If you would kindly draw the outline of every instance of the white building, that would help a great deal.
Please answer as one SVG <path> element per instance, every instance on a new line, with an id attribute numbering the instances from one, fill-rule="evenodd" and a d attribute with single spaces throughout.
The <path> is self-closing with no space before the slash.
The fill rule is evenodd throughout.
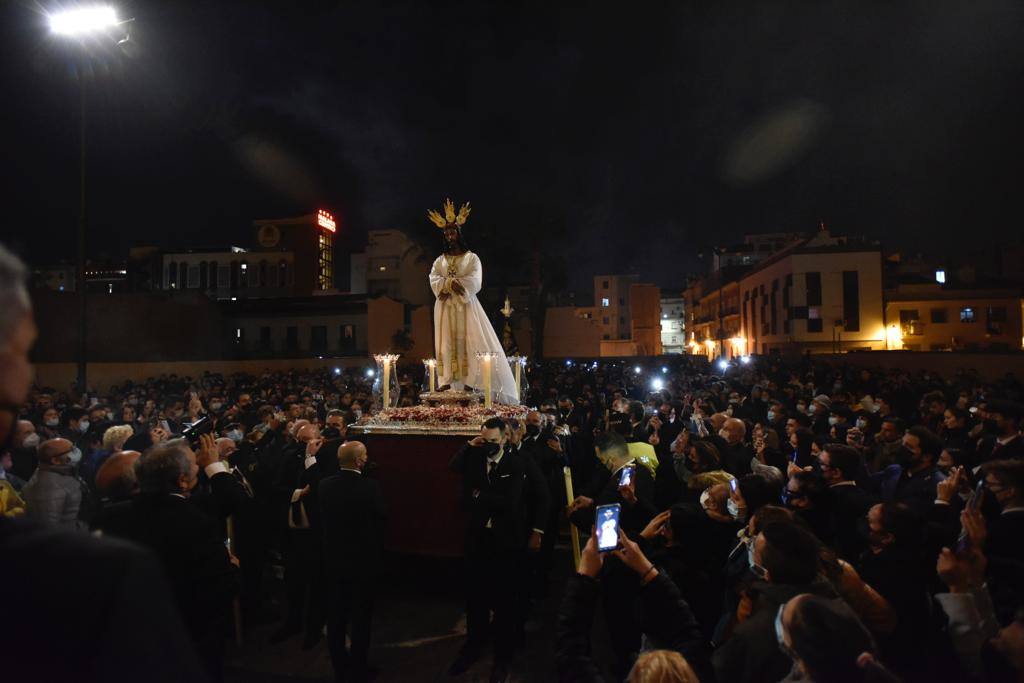
<path id="1" fill-rule="evenodd" d="M 685 299 L 680 296 L 663 297 L 661 299 L 661 335 L 663 354 L 680 354 L 685 352 L 686 341 L 685 328 Z"/>

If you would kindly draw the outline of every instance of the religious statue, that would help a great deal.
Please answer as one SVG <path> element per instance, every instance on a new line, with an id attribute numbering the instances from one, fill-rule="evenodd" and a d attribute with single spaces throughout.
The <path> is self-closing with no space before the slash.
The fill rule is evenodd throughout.
<path id="1" fill-rule="evenodd" d="M 427 212 L 430 220 L 443 231 L 444 251 L 434 262 L 429 277 L 430 285 L 436 297 L 434 312 L 434 336 L 439 390 L 463 391 L 468 388 L 482 390 L 486 385 L 482 372 L 484 364 L 477 356 L 478 351 L 497 354 L 489 364 L 492 369 L 491 388 L 494 400 L 507 404 L 519 404 L 518 389 L 500 342 L 477 297 L 482 285 L 482 265 L 479 257 L 468 249 L 461 233 L 471 210 L 468 202 L 456 213 L 454 205 L 449 198 L 443 205 L 444 214 L 431 210 Z"/>

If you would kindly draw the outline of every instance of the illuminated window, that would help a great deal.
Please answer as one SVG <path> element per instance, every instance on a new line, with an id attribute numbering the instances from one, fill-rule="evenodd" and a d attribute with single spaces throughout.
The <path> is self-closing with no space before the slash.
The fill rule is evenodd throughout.
<path id="1" fill-rule="evenodd" d="M 944 269 L 940 269 L 935 271 L 935 279 L 937 283 L 944 284 L 946 283 L 946 273 Z"/>
<path id="2" fill-rule="evenodd" d="M 333 233 L 321 232 L 318 239 L 318 258 L 317 281 L 317 288 L 322 291 L 332 289 L 334 285 L 333 256 Z"/>
<path id="3" fill-rule="evenodd" d="M 610 302 L 609 298 L 606 297 L 601 299 L 602 304 L 601 302 L 602 307 L 608 307 L 610 306 Z"/>
<path id="4" fill-rule="evenodd" d="M 969 307 L 961 308 L 960 315 L 960 321 L 963 323 L 971 323 L 975 322 L 975 313 L 973 308 Z"/>

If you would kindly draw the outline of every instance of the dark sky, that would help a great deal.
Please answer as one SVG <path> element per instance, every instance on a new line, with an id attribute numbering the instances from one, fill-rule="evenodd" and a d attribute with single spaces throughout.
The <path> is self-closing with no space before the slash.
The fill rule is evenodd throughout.
<path id="1" fill-rule="evenodd" d="M 702 245 L 735 242 L 745 232 L 812 229 L 821 219 L 838 232 L 867 234 L 895 247 L 947 253 L 1015 238 L 1018 230 L 1024 112 L 1024 4 L 1017 0 L 889 2 L 856 1 L 603 3 L 413 2 L 174 2 L 146 0 L 119 4 L 120 15 L 136 17 L 130 32 L 137 52 L 130 58 L 101 41 L 73 49 L 49 36 L 39 3 L 15 0 L 2 8 L 4 239 L 37 263 L 74 255 L 77 196 L 77 72 L 85 73 L 89 96 L 90 251 L 118 256 L 137 243 L 185 246 L 251 242 L 250 220 L 332 207 L 346 233 L 358 236 L 375 227 L 430 231 L 423 212 L 447 195 L 474 203 L 470 229 L 511 231 L 557 217 L 543 240 L 568 255 L 575 280 L 599 271 L 637 271 L 664 285 L 680 283 Z"/>

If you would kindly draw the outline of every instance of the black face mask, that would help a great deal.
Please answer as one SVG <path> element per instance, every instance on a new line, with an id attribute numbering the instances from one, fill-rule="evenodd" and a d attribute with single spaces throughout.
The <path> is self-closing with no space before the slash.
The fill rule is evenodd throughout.
<path id="1" fill-rule="evenodd" d="M 483 448 L 485 454 L 488 458 L 492 458 L 498 455 L 501 450 L 501 446 L 500 444 L 488 442 L 488 443 L 483 444 L 482 448 Z"/>
<path id="2" fill-rule="evenodd" d="M 540 434 L 540 430 L 539 425 L 527 423 L 525 428 L 527 436 L 534 437 Z"/>
<path id="3" fill-rule="evenodd" d="M 340 431 L 337 427 L 329 426 L 322 430 L 322 436 L 327 439 L 331 439 L 336 438 L 340 436 Z"/>
<path id="4" fill-rule="evenodd" d="M 912 465 L 914 461 L 914 454 L 910 449 L 905 446 L 901 446 L 895 454 L 895 462 L 902 467 L 906 468 Z"/>

